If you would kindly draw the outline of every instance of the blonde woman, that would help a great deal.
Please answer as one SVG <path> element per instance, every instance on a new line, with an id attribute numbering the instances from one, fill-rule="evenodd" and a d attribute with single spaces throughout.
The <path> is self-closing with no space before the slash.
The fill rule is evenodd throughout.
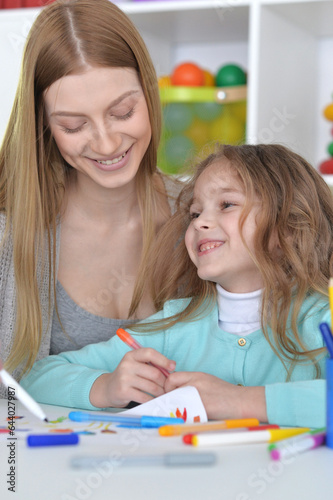
<path id="1" fill-rule="evenodd" d="M 143 41 L 132 23 L 119 8 L 107 0 L 58 0 L 41 11 L 29 34 L 24 53 L 20 78 L 13 108 L 0 153 L 0 326 L 1 356 L 6 366 L 18 379 L 35 361 L 49 354 L 79 348 L 89 343 L 109 339 L 129 317 L 135 320 L 144 318 L 156 310 L 151 299 L 135 289 L 135 283 L 156 233 L 171 215 L 174 196 L 178 186 L 157 171 L 156 162 L 161 123 L 161 115 L 157 81 L 153 65 Z"/>
<path id="2" fill-rule="evenodd" d="M 130 401 L 142 402 L 179 387 L 195 386 L 199 391 L 209 419 L 257 417 L 260 421 L 282 425 L 320 427 L 325 426 L 325 350 L 319 327 L 320 322 L 330 322 L 328 282 L 333 270 L 333 199 L 328 187 L 318 173 L 303 158 L 279 145 L 222 146 L 198 166 L 193 178 L 181 193 L 178 211 L 164 226 L 159 234 L 146 274 L 146 283 L 154 285 L 152 292 L 156 309 L 162 309 L 150 318 L 131 327 L 131 332 L 144 348 L 132 351 L 116 336 L 106 343 L 92 344 L 80 350 L 48 357 L 36 363 L 22 383 L 40 402 L 93 409 L 110 406 L 123 407 Z M 171 371 L 167 377 L 148 362 Z"/>

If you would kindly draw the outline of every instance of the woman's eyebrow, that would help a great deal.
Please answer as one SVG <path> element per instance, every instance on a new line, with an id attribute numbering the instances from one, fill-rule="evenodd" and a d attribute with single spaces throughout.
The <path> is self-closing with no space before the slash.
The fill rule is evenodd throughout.
<path id="1" fill-rule="evenodd" d="M 137 90 L 131 90 L 126 92 L 117 98 L 109 104 L 108 109 L 110 109 L 116 106 L 128 97 L 138 93 L 140 92 Z M 79 113 L 71 111 L 63 111 L 59 110 L 51 113 L 50 116 L 62 116 L 67 117 L 65 116 L 76 117 L 83 117 L 86 115 L 83 113 Z"/>

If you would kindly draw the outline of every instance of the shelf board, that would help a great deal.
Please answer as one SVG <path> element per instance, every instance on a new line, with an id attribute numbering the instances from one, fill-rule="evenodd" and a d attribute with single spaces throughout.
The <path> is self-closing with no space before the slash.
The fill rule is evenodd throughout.
<path id="1" fill-rule="evenodd" d="M 319 38 L 322 37 L 333 37 L 333 25 L 332 21 L 333 17 L 333 4 L 332 0 L 296 0 L 292 1 L 286 0 L 261 0 L 263 7 L 268 7 L 273 11 L 285 18 L 305 31 Z"/>
<path id="2" fill-rule="evenodd" d="M 247 42 L 249 34 L 249 1 L 238 2 L 236 6 L 231 6 L 229 1 L 176 1 L 169 1 L 120 3 L 119 7 L 130 17 L 140 32 L 174 43 L 220 43 Z"/>
<path id="3" fill-rule="evenodd" d="M 118 6 L 124 10 L 124 12 L 132 14 L 135 13 L 159 12 L 172 11 L 193 10 L 208 9 L 206 8 L 217 9 L 221 8 L 230 10 L 236 8 L 244 6 L 249 6 L 252 1 L 250 0 L 240 0 L 235 3 L 231 3 L 230 0 L 172 0 L 140 1 L 131 0 L 133 1 L 129 3 L 125 2 L 126 3 L 119 2 Z"/>

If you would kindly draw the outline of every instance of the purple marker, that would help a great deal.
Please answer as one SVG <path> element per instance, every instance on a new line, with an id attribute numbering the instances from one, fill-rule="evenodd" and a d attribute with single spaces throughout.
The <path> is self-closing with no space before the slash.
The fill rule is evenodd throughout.
<path id="1" fill-rule="evenodd" d="M 282 460 L 286 458 L 292 457 L 299 454 L 304 452 L 315 448 L 325 443 L 326 433 L 325 428 L 315 429 L 317 430 L 310 431 L 301 435 L 280 441 L 270 445 L 268 449 L 269 449 L 271 456 L 272 460 Z"/>

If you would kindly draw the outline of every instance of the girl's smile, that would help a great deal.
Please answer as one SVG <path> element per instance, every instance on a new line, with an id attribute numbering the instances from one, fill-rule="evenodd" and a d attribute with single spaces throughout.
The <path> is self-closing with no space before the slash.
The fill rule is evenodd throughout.
<path id="1" fill-rule="evenodd" d="M 208 253 L 218 248 L 225 243 L 223 241 L 203 240 L 198 243 L 198 255 L 199 257 Z"/>
<path id="2" fill-rule="evenodd" d="M 202 279 L 216 282 L 229 292 L 240 293 L 257 290 L 262 287 L 262 281 L 260 273 L 252 257 L 254 253 L 254 237 L 256 229 L 256 215 L 258 211 L 259 204 L 255 202 L 244 222 L 241 233 L 239 225 L 240 219 L 246 200 L 242 186 L 236 174 L 227 161 L 212 164 L 201 173 L 195 184 L 193 201 L 190 210 L 191 222 L 185 234 L 185 242 L 190 258 L 197 268 L 198 275 Z"/>

